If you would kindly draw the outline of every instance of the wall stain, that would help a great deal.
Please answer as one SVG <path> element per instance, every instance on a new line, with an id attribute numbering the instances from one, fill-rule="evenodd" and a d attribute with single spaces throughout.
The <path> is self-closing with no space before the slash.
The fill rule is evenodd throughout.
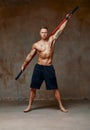
<path id="1" fill-rule="evenodd" d="M 8 85 L 9 79 L 12 79 L 13 77 L 13 71 L 11 63 L 9 68 L 7 62 L 0 58 L 0 67 L 1 69 L 0 78 L 2 81 L 5 87 L 9 86 Z"/>

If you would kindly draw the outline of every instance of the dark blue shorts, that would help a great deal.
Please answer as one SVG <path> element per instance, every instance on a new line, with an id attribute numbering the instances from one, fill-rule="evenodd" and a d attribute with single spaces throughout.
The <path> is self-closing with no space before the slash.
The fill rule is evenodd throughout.
<path id="1" fill-rule="evenodd" d="M 45 81 L 46 85 L 46 89 L 48 90 L 57 89 L 57 82 L 55 72 L 53 65 L 47 66 L 36 64 L 34 68 L 34 69 L 33 73 L 30 87 L 32 88 L 39 89 L 40 89 L 42 82 Z"/>

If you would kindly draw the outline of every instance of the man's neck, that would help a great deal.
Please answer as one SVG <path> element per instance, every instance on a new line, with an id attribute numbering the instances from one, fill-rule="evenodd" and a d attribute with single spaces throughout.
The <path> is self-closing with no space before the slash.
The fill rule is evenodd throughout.
<path id="1" fill-rule="evenodd" d="M 41 39 L 42 42 L 47 42 L 47 39 Z"/>

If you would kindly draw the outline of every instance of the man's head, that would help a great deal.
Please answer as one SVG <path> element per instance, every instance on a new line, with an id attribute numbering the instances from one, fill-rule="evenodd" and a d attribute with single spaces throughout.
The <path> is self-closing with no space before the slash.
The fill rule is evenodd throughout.
<path id="1" fill-rule="evenodd" d="M 45 40 L 47 38 L 48 34 L 48 28 L 46 27 L 42 27 L 40 30 L 40 35 L 43 40 Z"/>

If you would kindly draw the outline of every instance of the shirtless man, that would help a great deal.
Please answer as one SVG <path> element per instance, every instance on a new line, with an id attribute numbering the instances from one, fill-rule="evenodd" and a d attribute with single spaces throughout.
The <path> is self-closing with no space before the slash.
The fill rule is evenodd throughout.
<path id="1" fill-rule="evenodd" d="M 36 89 L 40 89 L 41 85 L 44 79 L 45 81 L 47 90 L 53 90 L 54 92 L 55 97 L 59 104 L 59 107 L 61 111 L 66 112 L 69 110 L 65 109 L 63 105 L 62 105 L 60 93 L 58 88 L 57 85 L 56 77 L 54 68 L 52 64 L 52 62 L 54 51 L 55 44 L 57 39 L 62 32 L 66 25 L 68 20 L 66 20 L 62 25 L 55 33 L 56 34 L 54 34 L 47 39 L 48 33 L 48 28 L 46 27 L 42 27 L 40 30 L 40 32 L 41 40 L 33 44 L 32 49 L 28 55 L 27 56 L 21 68 L 22 72 L 24 70 L 26 65 L 31 61 L 36 54 L 38 54 L 38 60 L 36 65 L 35 65 L 32 77 L 32 79 L 30 87 L 31 87 L 29 101 L 28 107 L 23 111 L 26 112 L 27 112 L 31 110 L 31 107 L 33 102 L 36 95 Z"/>

